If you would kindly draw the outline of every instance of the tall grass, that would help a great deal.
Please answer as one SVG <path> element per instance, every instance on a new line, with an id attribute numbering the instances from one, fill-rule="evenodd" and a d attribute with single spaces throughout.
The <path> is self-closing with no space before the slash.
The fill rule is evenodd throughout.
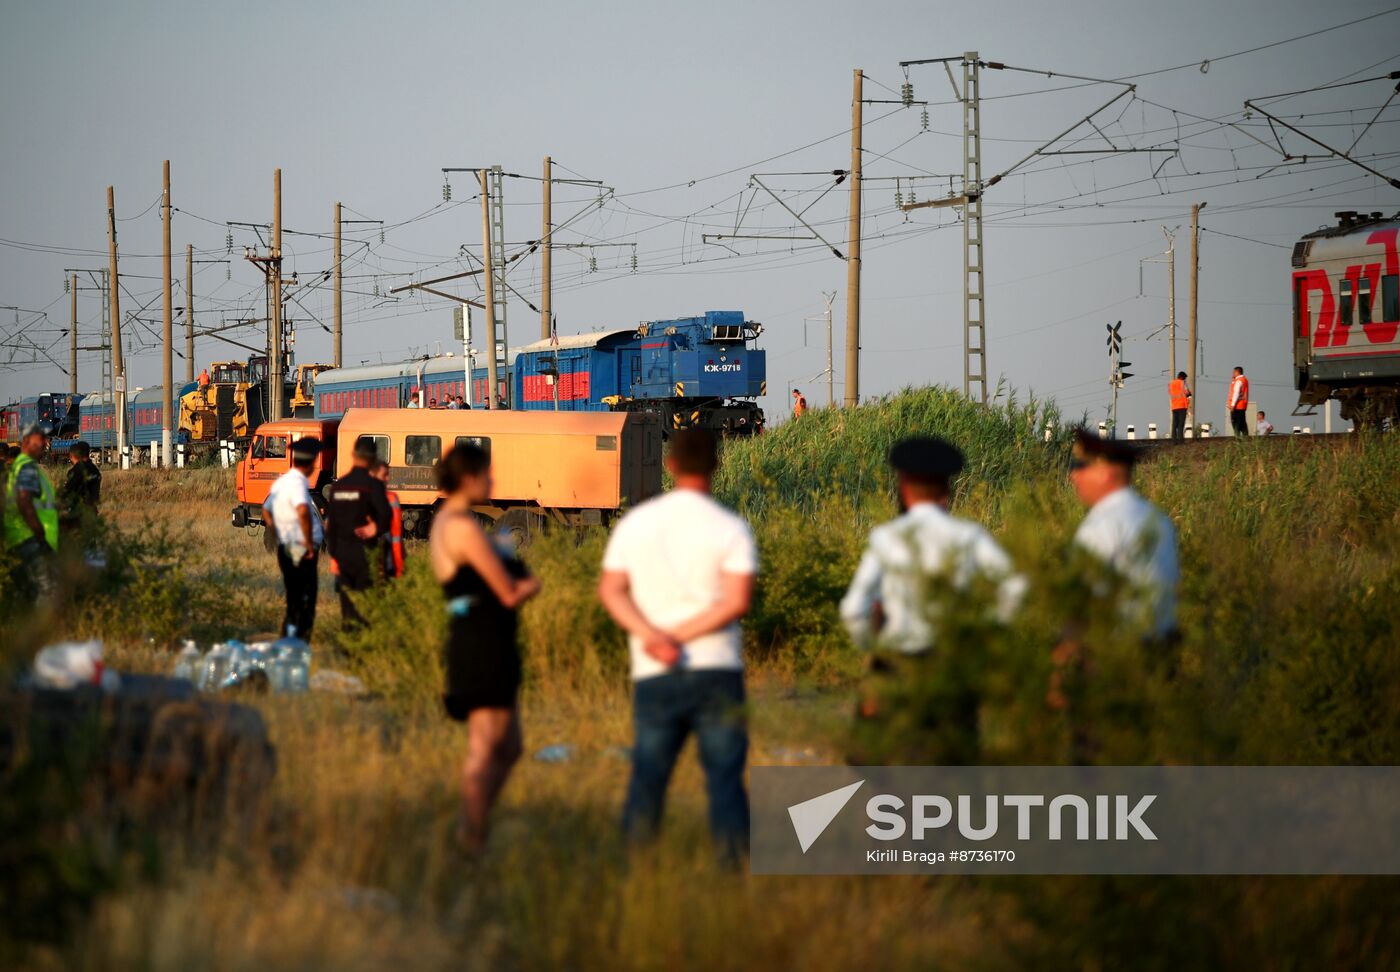
<path id="1" fill-rule="evenodd" d="M 7 919 L 2 940 L 13 965 L 88 969 L 533 968 L 972 967 L 1400 967 L 1400 883 L 1395 879 L 1307 878 L 748 878 L 716 870 L 708 854 L 699 768 L 688 759 L 678 769 L 665 838 L 647 854 L 625 853 L 615 832 L 630 733 L 624 644 L 593 596 L 605 537 L 597 532 L 545 534 L 525 550 L 546 588 L 522 618 L 527 681 L 523 702 L 527 753 L 557 742 L 574 747 L 564 764 L 525 759 L 507 790 L 488 857 L 470 868 L 453 856 L 450 841 L 464 733 L 439 713 L 441 600 L 417 548 L 406 579 L 365 599 L 373 634 L 342 634 L 324 593 L 317 660 L 360 674 L 375 695 L 367 701 L 318 696 L 257 702 L 279 747 L 279 774 L 254 808 L 255 836 L 193 852 L 156 823 L 134 833 L 77 780 L 71 799 L 45 804 L 64 825 L 47 831 L 42 848 L 70 863 L 72 912 L 45 945 Z M 839 761 L 853 745 L 916 745 L 922 758 L 1000 763 L 1396 763 L 1400 755 L 1400 438 L 1360 435 L 1339 447 L 1246 442 L 1164 453 L 1139 468 L 1138 485 L 1177 521 L 1183 562 L 1182 645 L 1172 657 L 1147 655 L 1113 606 L 1114 588 L 1069 546 L 1081 513 L 1064 479 L 1065 440 L 1042 441 L 1053 406 L 1036 402 L 985 410 L 943 390 L 918 390 L 847 412 L 813 412 L 756 440 L 728 445 L 719 495 L 751 518 L 762 555 L 758 594 L 747 627 L 754 762 Z M 872 524 L 895 512 L 884 453 L 900 436 L 932 432 L 956 440 L 970 456 L 954 511 L 988 523 L 1031 583 L 1024 609 L 1009 628 L 989 623 L 975 592 L 944 603 L 945 651 L 893 692 L 900 719 L 872 738 L 853 739 L 850 715 L 864 659 L 847 641 L 834 611 Z M 213 593 L 220 624 L 247 630 L 280 613 L 270 557 L 224 524 L 226 472 L 187 487 L 109 477 L 110 513 L 129 531 L 144 518 L 219 517 L 184 572 L 169 574 L 169 555 L 146 547 L 117 586 L 89 592 L 73 612 L 47 619 L 47 635 L 103 631 L 118 664 L 161 665 L 126 600 L 169 579 L 173 607 Z M 1067 713 L 1045 707 L 1050 647 L 1068 622 L 1079 624 L 1095 661 L 1071 681 Z M 945 699 L 971 692 L 979 709 L 970 733 L 938 731 Z"/>

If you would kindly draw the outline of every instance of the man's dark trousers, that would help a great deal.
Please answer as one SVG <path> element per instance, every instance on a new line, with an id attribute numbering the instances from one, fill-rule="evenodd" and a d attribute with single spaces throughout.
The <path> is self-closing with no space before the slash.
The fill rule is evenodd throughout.
<path id="1" fill-rule="evenodd" d="M 282 629 L 283 636 L 293 636 L 309 643 L 314 625 L 318 590 L 317 561 L 315 557 L 305 557 L 299 562 L 294 562 L 284 546 L 279 545 L 277 551 L 278 563 L 284 583 L 286 598 L 286 608 Z"/>
<path id="2" fill-rule="evenodd" d="M 732 862 L 747 851 L 750 813 L 743 779 L 748 747 L 744 708 L 745 698 L 742 670 L 675 670 L 637 681 L 634 686 L 634 740 L 632 773 L 626 798 L 623 825 L 628 837 L 646 839 L 658 829 L 670 776 L 687 736 L 694 733 L 706 781 L 711 831 L 721 858 Z"/>
<path id="3" fill-rule="evenodd" d="M 1184 441 L 1185 427 L 1188 413 L 1188 409 L 1174 409 L 1172 412 L 1172 420 L 1171 439 L 1174 441 Z"/>
<path id="4" fill-rule="evenodd" d="M 336 561 L 337 573 L 335 587 L 339 598 L 344 628 L 364 627 L 368 624 L 351 600 L 350 593 L 368 590 L 373 586 L 374 579 L 365 550 L 365 545 L 361 544 L 351 548 L 349 555 Z"/>
<path id="5" fill-rule="evenodd" d="M 1247 409 L 1233 409 L 1231 412 L 1231 420 L 1233 432 L 1236 436 L 1248 437 L 1250 433 L 1248 429 L 1246 414 Z"/>

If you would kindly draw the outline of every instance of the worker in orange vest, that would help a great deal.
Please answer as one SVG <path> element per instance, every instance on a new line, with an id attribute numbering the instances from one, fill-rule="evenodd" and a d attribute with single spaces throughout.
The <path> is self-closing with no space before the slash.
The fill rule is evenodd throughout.
<path id="1" fill-rule="evenodd" d="M 794 388 L 792 392 L 794 401 L 793 410 L 793 419 L 800 418 L 807 410 L 807 403 L 805 397 L 801 394 L 800 390 Z"/>
<path id="2" fill-rule="evenodd" d="M 395 579 L 403 576 L 405 568 L 405 551 L 403 539 L 403 522 L 401 504 L 395 491 L 387 489 L 389 478 L 389 465 L 382 461 L 377 460 L 370 466 L 370 475 L 386 484 L 386 493 L 391 511 L 391 522 L 389 530 L 383 537 L 383 571 L 385 579 Z"/>
<path id="3" fill-rule="evenodd" d="M 207 367 L 205 367 L 198 376 L 198 385 L 201 389 L 206 387 L 210 384 L 211 378 Z"/>
<path id="4" fill-rule="evenodd" d="M 1178 372 L 1174 380 L 1169 383 L 1169 396 L 1172 418 L 1171 439 L 1178 442 L 1184 440 L 1184 432 L 1190 403 L 1191 393 L 1186 381 L 1187 377 L 1186 372 Z"/>
<path id="5" fill-rule="evenodd" d="M 1249 382 L 1241 365 L 1233 368 L 1233 375 L 1230 387 L 1228 403 L 1232 428 L 1234 435 L 1242 437 L 1248 437 L 1247 411 L 1249 403 Z"/>

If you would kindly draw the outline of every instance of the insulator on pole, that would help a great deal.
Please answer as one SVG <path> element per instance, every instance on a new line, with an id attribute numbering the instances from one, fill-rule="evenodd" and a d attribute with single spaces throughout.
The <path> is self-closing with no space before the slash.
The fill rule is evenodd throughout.
<path id="1" fill-rule="evenodd" d="M 589 268 L 590 272 L 597 272 L 597 261 L 595 256 L 589 256 Z"/>
<path id="2" fill-rule="evenodd" d="M 380 244 L 384 244 L 385 240 L 385 233 L 382 227 L 379 233 L 379 240 Z"/>
<path id="3" fill-rule="evenodd" d="M 445 180 L 442 189 L 442 197 L 444 202 L 450 202 L 452 193 L 450 182 Z"/>
<path id="4" fill-rule="evenodd" d="M 897 186 L 895 194 L 895 204 L 896 208 L 902 208 L 903 202 L 903 198 L 902 191 Z"/>
<path id="5" fill-rule="evenodd" d="M 71 283 L 69 278 L 65 274 L 64 281 L 64 294 L 66 295 L 70 293 L 70 289 Z"/>
<path id="6" fill-rule="evenodd" d="M 638 266 L 638 262 L 636 252 L 634 247 L 631 257 L 631 270 L 636 273 Z"/>
<path id="7" fill-rule="evenodd" d="M 929 130 L 929 113 L 926 107 L 922 110 L 921 117 L 921 123 L 923 132 Z"/>
<path id="8" fill-rule="evenodd" d="M 901 90 L 901 94 L 903 105 L 907 107 L 912 106 L 913 100 L 913 86 L 911 82 L 905 81 L 902 85 Z"/>

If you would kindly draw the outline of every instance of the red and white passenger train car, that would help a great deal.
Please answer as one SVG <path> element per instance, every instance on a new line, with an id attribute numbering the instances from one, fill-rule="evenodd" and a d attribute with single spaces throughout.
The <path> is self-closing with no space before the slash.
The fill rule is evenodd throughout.
<path id="1" fill-rule="evenodd" d="M 1293 319 L 1295 386 L 1300 394 L 1300 404 L 1315 405 L 1337 398 L 1344 419 L 1372 422 L 1400 419 L 1400 262 L 1397 258 L 1397 237 L 1400 233 L 1400 214 L 1386 218 L 1379 213 L 1338 212 L 1338 225 L 1307 234 L 1295 244 L 1292 253 Z"/>

